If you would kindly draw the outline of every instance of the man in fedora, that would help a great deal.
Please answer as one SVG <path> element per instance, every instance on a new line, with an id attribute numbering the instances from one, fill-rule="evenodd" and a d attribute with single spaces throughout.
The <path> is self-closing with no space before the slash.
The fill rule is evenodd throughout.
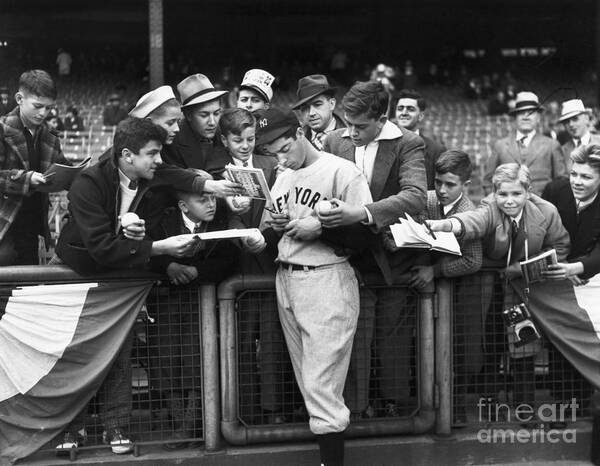
<path id="1" fill-rule="evenodd" d="M 265 110 L 269 108 L 273 95 L 272 85 L 275 79 L 273 75 L 266 71 L 261 69 L 251 69 L 245 74 L 241 84 L 239 90 L 236 106 L 252 112 L 259 110 Z"/>
<path id="2" fill-rule="evenodd" d="M 103 111 L 103 125 L 108 126 L 115 126 L 121 121 L 125 119 L 128 115 L 126 109 L 121 106 L 121 96 L 117 93 L 112 93 L 109 97 L 108 103 L 105 107 Z"/>
<path id="3" fill-rule="evenodd" d="M 537 131 L 540 119 L 539 115 L 543 108 L 539 103 L 537 95 L 532 92 L 524 91 L 517 94 L 514 108 L 509 112 L 515 122 L 515 131 L 493 143 L 492 152 L 486 163 L 483 184 L 486 196 L 492 191 L 492 177 L 497 166 L 507 163 L 517 163 L 525 165 L 529 168 L 532 182 L 531 186 L 534 193 L 540 195 L 547 183 L 556 178 L 566 175 L 566 170 L 563 156 L 559 143 Z"/>
<path id="4" fill-rule="evenodd" d="M 200 74 L 194 74 L 181 81 L 177 86 L 183 113 L 185 118 L 180 127 L 180 131 L 164 156 L 165 162 L 187 168 L 205 169 L 214 152 L 214 148 L 220 144 L 220 138 L 216 137 L 219 121 L 223 110 L 221 98 L 229 92 L 216 89 L 207 76 Z"/>
<path id="5" fill-rule="evenodd" d="M 572 99 L 562 103 L 561 112 L 558 121 L 564 125 L 570 137 L 568 141 L 562 145 L 562 149 L 564 157 L 565 165 L 569 170 L 570 166 L 570 155 L 573 150 L 581 145 L 588 145 L 591 143 L 600 144 L 600 136 L 590 133 L 590 116 L 589 112 L 584 105 L 583 101 L 579 99 Z"/>
<path id="6" fill-rule="evenodd" d="M 323 150 L 324 139 L 326 135 L 337 129 L 346 128 L 342 119 L 334 113 L 336 102 L 335 96 L 336 88 L 330 86 L 326 76 L 322 75 L 310 75 L 302 78 L 298 81 L 297 97 L 298 101 L 291 107 L 295 110 L 299 110 L 301 117 L 301 121 L 307 126 L 303 127 L 306 138 L 319 150 Z"/>

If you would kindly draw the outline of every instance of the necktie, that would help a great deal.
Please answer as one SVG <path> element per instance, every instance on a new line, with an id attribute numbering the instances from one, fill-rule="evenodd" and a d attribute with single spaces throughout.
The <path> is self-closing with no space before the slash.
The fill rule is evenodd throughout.
<path id="1" fill-rule="evenodd" d="M 316 133 L 314 138 L 313 141 L 314 146 L 319 150 L 323 150 L 324 142 L 324 141 L 326 134 L 325 132 L 318 132 L 320 133 Z"/>
<path id="2" fill-rule="evenodd" d="M 200 233 L 202 232 L 202 228 L 201 224 L 196 224 L 193 231 L 194 234 Z"/>
<path id="3" fill-rule="evenodd" d="M 242 167 L 247 167 L 248 165 L 247 161 L 244 161 L 242 165 L 244 166 Z"/>
<path id="4" fill-rule="evenodd" d="M 581 144 L 581 140 L 579 139 L 575 139 L 573 140 L 574 144 L 575 149 L 576 148 L 580 146 Z"/>
<path id="5" fill-rule="evenodd" d="M 133 181 L 132 179 L 129 183 L 128 188 L 131 190 L 137 190 L 138 186 L 138 181 Z"/>
<path id="6" fill-rule="evenodd" d="M 444 210 L 444 206 L 441 204 L 439 204 L 439 210 L 441 218 L 444 219 L 446 218 L 446 214 Z"/>
<path id="7" fill-rule="evenodd" d="M 511 237 L 513 242 L 514 242 L 517 236 L 519 231 L 519 227 L 517 222 L 514 220 L 512 220 L 511 225 Z"/>
<path id="8" fill-rule="evenodd" d="M 525 141 L 527 138 L 527 136 L 522 136 L 522 137 L 518 139 L 519 146 L 522 148 L 526 148 Z"/>

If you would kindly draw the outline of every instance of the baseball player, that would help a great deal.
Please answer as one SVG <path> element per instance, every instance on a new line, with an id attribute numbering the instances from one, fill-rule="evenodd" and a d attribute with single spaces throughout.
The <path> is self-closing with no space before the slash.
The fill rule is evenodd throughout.
<path id="1" fill-rule="evenodd" d="M 264 228 L 270 226 L 281 235 L 278 244 L 276 286 L 279 315 L 296 377 L 310 417 L 310 429 L 316 435 L 319 445 L 322 465 L 343 465 L 344 449 L 344 432 L 349 423 L 349 413 L 342 396 L 359 310 L 359 292 L 357 279 L 346 255 L 335 250 L 330 243 L 320 240 L 321 225 L 317 217 L 317 209 L 328 209 L 336 199 L 356 205 L 371 203 L 371 194 L 365 177 L 354 164 L 333 155 L 317 150 L 306 138 L 293 112 L 271 108 L 259 118 L 257 126 L 257 143 L 267 154 L 277 156 L 280 164 L 285 170 L 278 177 L 272 189 L 274 209 L 265 210 L 261 224 Z"/>

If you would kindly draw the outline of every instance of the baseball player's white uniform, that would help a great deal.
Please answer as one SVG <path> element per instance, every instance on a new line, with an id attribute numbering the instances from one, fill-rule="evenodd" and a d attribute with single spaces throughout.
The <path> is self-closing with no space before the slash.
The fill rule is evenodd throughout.
<path id="1" fill-rule="evenodd" d="M 349 423 L 349 410 L 344 404 L 343 393 L 359 311 L 359 287 L 353 268 L 349 265 L 348 256 L 336 255 L 333 248 L 318 239 L 311 241 L 300 241 L 284 234 L 278 244 L 278 260 L 280 264 L 276 278 L 276 285 L 279 315 L 296 377 L 310 417 L 310 429 L 317 435 L 344 431 Z M 322 151 L 321 156 L 309 166 L 295 170 L 288 169 L 278 177 L 271 191 L 277 210 L 289 212 L 290 221 L 316 215 L 315 208 L 319 201 L 336 198 L 354 205 L 363 205 L 371 202 L 371 195 L 366 179 L 355 164 Z M 270 218 L 269 211 L 264 211 L 263 223 Z"/>

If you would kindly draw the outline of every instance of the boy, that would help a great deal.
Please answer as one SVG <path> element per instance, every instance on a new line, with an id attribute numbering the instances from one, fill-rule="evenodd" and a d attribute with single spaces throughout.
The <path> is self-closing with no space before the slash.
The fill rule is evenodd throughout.
<path id="1" fill-rule="evenodd" d="M 480 269 L 482 262 L 482 249 L 480 239 L 460 241 L 462 256 L 441 255 L 436 257 L 432 265 L 418 265 L 411 268 L 412 275 L 408 285 L 422 289 L 435 278 L 446 277 L 455 277 L 455 331 L 454 344 L 457 349 L 455 356 L 455 391 L 458 395 L 454 402 L 455 412 L 454 423 L 466 423 L 466 391 L 469 375 L 475 375 L 480 372 L 483 364 L 482 327 L 484 320 L 481 310 L 480 297 L 476 294 L 480 287 L 481 276 L 471 276 Z M 472 171 L 472 165 L 468 154 L 457 150 L 449 150 L 442 153 L 435 163 L 435 191 L 428 191 L 427 218 L 434 220 L 446 218 L 454 214 L 473 210 L 476 208 L 467 196 L 466 189 L 469 184 Z"/>
<path id="2" fill-rule="evenodd" d="M 277 389 L 282 384 L 284 344 L 283 336 L 272 294 L 265 293 L 259 313 L 254 306 L 243 310 L 244 319 L 240 323 L 240 356 L 248 358 L 247 367 L 254 366 L 252 355 L 255 351 L 256 338 L 260 341 L 261 357 L 259 366 L 261 407 L 268 423 L 281 423 L 287 421 L 281 413 L 282 405 L 281 393 Z M 275 157 L 254 154 L 255 144 L 256 120 L 252 113 L 243 109 L 238 108 L 224 110 L 219 125 L 225 156 L 221 157 L 223 166 L 228 163 L 262 169 L 269 187 L 273 186 L 277 172 L 276 168 L 277 162 Z M 240 271 L 245 275 L 258 274 L 274 274 L 276 270 L 275 264 L 276 248 L 271 247 L 259 254 L 249 254 L 243 251 L 241 256 Z M 264 200 L 252 199 L 247 212 L 231 216 L 230 224 L 232 228 L 259 228 L 265 204 Z M 256 381 L 243 379 L 242 384 L 249 385 Z M 250 400 L 242 400 L 242 404 L 255 404 Z"/>
<path id="3" fill-rule="evenodd" d="M 198 336 L 198 322 L 197 304 L 192 297 L 184 293 L 176 306 L 158 307 L 156 315 L 157 322 L 150 330 L 151 347 L 158 348 L 158 361 L 151 366 L 160 372 L 154 376 L 157 385 L 166 398 L 174 424 L 175 431 L 172 441 L 164 445 L 169 449 L 185 448 L 188 443 L 182 440 L 193 438 L 198 427 L 194 425 L 194 419 L 199 419 L 198 411 L 201 401 L 199 396 L 201 388 L 200 374 L 201 360 L 200 342 Z M 195 248 L 194 254 L 187 258 L 178 258 L 168 255 L 159 256 L 154 259 L 154 266 L 168 276 L 171 283 L 181 286 L 206 282 L 219 283 L 234 271 L 240 252 L 229 240 L 201 241 Z M 158 226 L 152 233 L 153 238 L 158 239 L 183 234 L 223 230 L 227 229 L 227 220 L 217 206 L 217 201 L 213 193 L 196 193 L 177 191 L 178 205 L 165 212 Z M 246 248 L 251 252 L 259 252 L 265 245 L 264 238 L 246 240 Z"/>
<path id="4" fill-rule="evenodd" d="M 306 139 L 297 119 L 292 112 L 273 108 L 266 111 L 258 121 L 257 144 L 268 154 L 278 157 L 280 165 L 286 169 L 277 179 L 272 191 L 276 212 L 265 211 L 262 224 L 271 226 L 281 237 L 278 243 L 278 268 L 276 276 L 276 286 L 279 315 L 297 381 L 303 396 L 310 419 L 310 429 L 317 437 L 320 449 L 321 463 L 327 466 L 343 464 L 344 448 L 344 432 L 349 423 L 349 410 L 344 404 L 342 393 L 348 368 L 359 309 L 358 281 L 346 254 L 339 253 L 331 246 L 320 240 L 321 225 L 315 213 L 318 202 L 335 199 L 354 205 L 365 205 L 372 201 L 366 180 L 354 164 L 318 150 Z"/>
<path id="5" fill-rule="evenodd" d="M 265 110 L 269 108 L 273 95 L 272 85 L 275 78 L 271 74 L 264 70 L 258 69 L 252 69 L 247 71 L 241 83 L 237 100 L 237 108 L 242 108 L 252 112 L 259 110 Z"/>
<path id="6" fill-rule="evenodd" d="M 380 81 L 356 82 L 345 95 L 342 102 L 347 129 L 339 129 L 329 134 L 325 140 L 324 150 L 353 162 L 366 176 L 374 202 L 364 205 L 341 202 L 327 213 L 318 216 L 326 228 L 356 224 L 369 224 L 378 232 L 384 231 L 406 213 L 416 217 L 426 206 L 426 178 L 423 152 L 424 146 L 423 140 L 412 132 L 396 126 L 387 119 L 389 95 Z M 413 332 L 414 311 L 404 305 L 403 290 L 365 287 L 361 291 L 361 310 L 345 397 L 355 417 L 369 416 L 371 411 L 369 404 L 369 381 L 371 370 L 371 343 L 375 332 L 381 364 L 380 392 L 386 400 L 386 416 L 399 416 L 398 405 L 410 396 L 408 384 L 394 376 L 407 356 L 400 344 Z M 418 254 L 406 250 L 386 251 L 384 241 L 379 241 L 373 249 L 356 257 L 355 264 L 364 282 L 370 286 L 398 283 Z"/>
<path id="7" fill-rule="evenodd" d="M 504 272 L 508 281 L 521 276 L 520 261 L 524 260 L 526 253 L 531 257 L 545 250 L 555 248 L 559 262 L 565 259 L 569 251 L 570 243 L 568 233 L 562 223 L 556 207 L 531 192 L 531 178 L 526 166 L 513 163 L 499 165 L 492 178 L 494 192 L 483 200 L 481 206 L 473 211 L 453 214 L 449 219 L 426 221 L 433 231 L 450 231 L 463 240 L 482 238 L 484 259 L 483 264 L 488 266 L 505 267 Z M 528 356 L 513 359 L 515 375 L 515 391 L 513 397 L 513 404 L 526 403 L 533 407 L 534 399 L 534 388 L 533 357 Z M 521 300 L 508 289 L 504 289 L 504 309 Z M 482 300 L 488 300 L 492 289 L 482 289 Z M 536 421 L 532 421 L 526 427 L 533 427 Z"/>
<path id="8" fill-rule="evenodd" d="M 0 119 L 0 195 L 0 265 L 39 265 L 38 251 L 40 234 L 49 246 L 50 234 L 47 220 L 49 203 L 48 195 L 36 190 L 47 182 L 43 174 L 52 163 L 60 163 L 69 165 L 62 153 L 58 136 L 43 123 L 55 105 L 57 93 L 55 85 L 49 74 L 42 70 L 31 70 L 23 73 L 19 80 L 19 89 L 15 96 L 17 105 L 10 113 Z"/>
<path id="9" fill-rule="evenodd" d="M 167 255 L 182 257 L 190 253 L 197 242 L 185 236 L 175 236 L 155 241 L 146 237 L 146 220 L 150 228 L 154 219 L 147 217 L 152 200 L 150 189 L 157 166 L 162 163 L 160 153 L 166 132 L 147 119 L 127 118 L 117 126 L 114 141 L 114 157 L 103 160 L 81 172 L 74 182 L 69 193 L 69 221 L 61 233 L 56 250 L 57 257 L 80 274 L 87 275 L 112 270 L 145 268 L 152 256 Z M 106 440 L 111 446 L 113 452 L 119 454 L 131 452 L 133 445 L 124 429 L 129 422 L 131 411 L 131 365 L 130 360 L 132 341 L 131 334 L 124 343 L 99 392 L 102 403 L 102 416 L 106 432 Z M 56 448 L 65 449 L 78 444 L 77 432 L 84 424 L 85 409 L 66 429 L 64 441 Z M 121 227 L 121 217 L 127 212 L 136 212 L 142 218 L 127 227 Z M 192 191 L 194 176 L 186 187 Z"/>

